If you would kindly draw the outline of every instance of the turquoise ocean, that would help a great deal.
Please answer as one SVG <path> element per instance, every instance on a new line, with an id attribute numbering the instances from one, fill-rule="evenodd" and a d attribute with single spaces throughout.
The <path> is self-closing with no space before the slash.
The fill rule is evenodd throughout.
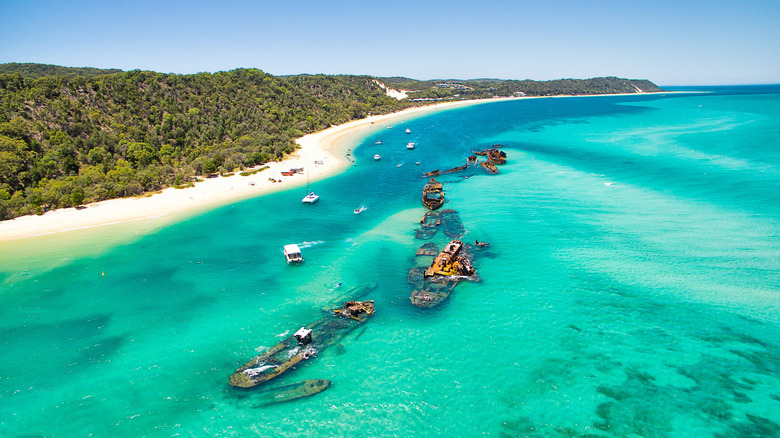
<path id="1" fill-rule="evenodd" d="M 373 126 L 351 145 L 357 165 L 312 186 L 322 199 L 315 205 L 302 205 L 303 187 L 238 202 L 109 244 L 101 244 L 112 227 L 83 231 L 65 244 L 53 236 L 32 241 L 23 258 L 9 250 L 0 255 L 0 437 L 258 436 L 263 437 L 331 436 L 660 437 L 780 437 L 780 86 L 685 89 L 692 92 L 645 95 L 508 100 L 426 113 L 391 125 Z M 502 143 L 509 160 L 494 177 L 477 168 L 443 176 L 447 208 L 456 209 L 466 231 L 464 242 L 487 241 L 492 246 L 472 253 L 481 282 L 461 282 L 446 302 L 430 310 L 412 307 L 407 274 L 423 241 L 414 237 L 421 215 L 422 172 L 462 165 L 471 151 Z M 376 301 L 376 315 L 337 344 L 277 379 L 281 385 L 308 379 L 330 379 L 331 387 L 315 396 L 263 407 L 259 391 L 230 388 L 227 377 L 255 354 L 324 315 L 323 308 L 350 288 L 372 281 L 378 285 L 366 298 Z M 307 261 L 298 267 L 285 264 L 281 247 L 298 242 Z M 450 240 L 440 231 L 431 241 L 441 246 Z M 35 254 L 48 243 L 58 250 Z M 143 222 L 120 226 L 143 229 Z"/>

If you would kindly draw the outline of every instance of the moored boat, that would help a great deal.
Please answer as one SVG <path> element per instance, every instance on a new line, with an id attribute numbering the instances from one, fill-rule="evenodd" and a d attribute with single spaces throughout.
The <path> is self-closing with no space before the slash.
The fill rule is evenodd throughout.
<path id="1" fill-rule="evenodd" d="M 311 191 L 302 199 L 302 203 L 314 203 L 318 201 L 319 199 L 319 195 L 317 195 L 312 191 Z"/>
<path id="2" fill-rule="evenodd" d="M 415 143 L 413 142 L 408 142 L 406 146 L 407 150 L 411 150 L 415 149 Z"/>
<path id="3" fill-rule="evenodd" d="M 307 169 L 307 180 L 306 193 L 307 193 L 303 199 L 302 198 L 302 203 L 308 203 L 312 204 L 317 202 L 319 199 L 319 195 L 316 195 L 313 190 L 312 192 L 309 188 L 309 174 Z"/>
<path id="4" fill-rule="evenodd" d="M 374 158 L 374 160 L 378 161 L 382 158 L 381 157 L 379 154 L 375 154 L 373 158 Z"/>

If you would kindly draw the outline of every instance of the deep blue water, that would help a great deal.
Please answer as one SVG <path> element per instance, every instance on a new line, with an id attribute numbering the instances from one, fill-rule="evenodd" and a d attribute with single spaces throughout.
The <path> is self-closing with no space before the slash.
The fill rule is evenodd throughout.
<path id="1" fill-rule="evenodd" d="M 370 130 L 353 147 L 358 166 L 314 185 L 321 202 L 302 206 L 303 188 L 235 203 L 109 247 L 83 251 L 101 237 L 97 230 L 72 243 L 74 256 L 30 258 L 24 267 L 0 255 L 0 436 L 343 436 L 350 433 L 371 436 L 780 436 L 780 146 L 780 86 L 704 88 L 660 95 L 511 100 L 442 111 Z M 425 311 L 411 306 L 407 274 L 421 243 L 413 233 L 423 212 L 420 199 L 424 171 L 456 167 L 472 152 L 497 143 L 505 145 L 508 161 L 494 177 L 476 168 L 445 176 L 446 207 L 457 210 L 466 230 L 463 241 L 491 241 L 490 249 L 475 252 L 474 263 L 482 282 L 459 284 L 445 304 Z M 363 328 L 278 380 L 284 384 L 312 378 L 329 379 L 333 386 L 313 397 L 259 409 L 256 392 L 231 389 L 227 376 L 259 351 L 323 315 L 321 309 L 343 290 L 368 281 L 379 285 L 371 294 L 378 311 Z M 306 261 L 301 267 L 285 265 L 280 249 L 287 243 L 301 243 Z M 449 240 L 440 231 L 432 241 L 441 246 Z M 358 216 L 352 212 L 361 204 L 368 209 Z"/>

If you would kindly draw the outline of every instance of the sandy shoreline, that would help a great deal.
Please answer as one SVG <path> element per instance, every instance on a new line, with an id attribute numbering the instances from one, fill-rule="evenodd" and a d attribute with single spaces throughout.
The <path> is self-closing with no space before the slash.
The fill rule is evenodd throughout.
<path id="1" fill-rule="evenodd" d="M 315 181 L 335 174 L 349 167 L 352 163 L 344 156 L 350 144 L 345 142 L 347 138 L 377 123 L 386 123 L 423 112 L 488 102 L 476 100 L 452 102 L 410 109 L 390 114 L 373 116 L 353 121 L 296 139 L 300 147 L 293 155 L 280 162 L 267 163 L 268 168 L 251 176 L 240 176 L 238 172 L 234 176 L 207 178 L 191 187 L 183 189 L 168 188 L 159 193 L 130 198 L 113 199 L 87 205 L 83 209 L 67 208 L 51 211 L 39 216 L 31 215 L 0 222 L 0 242 L 149 219 L 155 219 L 161 226 L 173 220 L 242 199 L 258 196 L 306 184 L 307 172 L 282 177 L 281 172 L 296 168 L 307 168 L 309 181 Z M 272 183 L 271 178 L 281 182 Z"/>
<path id="2" fill-rule="evenodd" d="M 501 98 L 448 102 L 428 106 L 411 108 L 391 114 L 371 116 L 329 128 L 319 132 L 307 135 L 296 140 L 300 147 L 293 155 L 282 161 L 267 163 L 268 168 L 251 176 L 241 176 L 237 173 L 228 177 L 208 178 L 192 187 L 183 189 L 168 188 L 157 194 L 128 198 L 113 199 L 87 205 L 83 209 L 68 208 L 51 211 L 41 216 L 31 215 L 0 222 L 0 242 L 149 219 L 157 221 L 152 227 L 162 226 L 171 221 L 225 204 L 306 184 L 307 172 L 282 177 L 281 172 L 294 168 L 308 168 L 308 179 L 315 181 L 335 174 L 349 167 L 351 162 L 344 156 L 350 146 L 348 138 L 374 125 L 402 121 L 419 113 L 506 100 L 536 99 L 540 97 Z M 270 178 L 281 181 L 274 184 Z M 576 97 L 597 97 L 603 95 Z M 551 96 L 556 97 L 575 97 L 571 96 Z"/>

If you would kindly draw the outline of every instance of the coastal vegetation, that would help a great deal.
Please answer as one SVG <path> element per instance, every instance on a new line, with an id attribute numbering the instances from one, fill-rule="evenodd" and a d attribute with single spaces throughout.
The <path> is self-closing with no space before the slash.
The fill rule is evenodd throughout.
<path id="1" fill-rule="evenodd" d="M 441 80 L 419 81 L 406 78 L 382 78 L 382 80 L 390 88 L 407 90 L 408 98 L 412 100 L 445 100 L 457 98 L 464 99 L 481 99 L 502 96 L 522 95 L 527 96 L 588 95 L 633 93 L 644 92 L 659 92 L 664 91 L 649 80 L 632 80 L 613 77 L 606 77 L 587 79 L 564 79 L 545 81 L 485 79 L 464 80 Z"/>
<path id="2" fill-rule="evenodd" d="M 434 101 L 485 98 L 522 92 L 528 95 L 589 94 L 647 91 L 661 91 L 650 82 L 612 78 L 539 82 L 486 80 L 464 81 L 416 81 L 410 79 L 344 75 L 314 75 L 274 76 L 255 69 L 185 75 L 138 71 L 108 70 L 14 63 L 0 65 L 0 220 L 119 197 L 132 196 L 192 182 L 194 176 L 239 171 L 283 158 L 294 151 L 296 137 L 372 114 L 383 114 Z M 377 82 L 392 88 L 413 91 L 408 98 L 399 100 L 388 96 Z"/>

